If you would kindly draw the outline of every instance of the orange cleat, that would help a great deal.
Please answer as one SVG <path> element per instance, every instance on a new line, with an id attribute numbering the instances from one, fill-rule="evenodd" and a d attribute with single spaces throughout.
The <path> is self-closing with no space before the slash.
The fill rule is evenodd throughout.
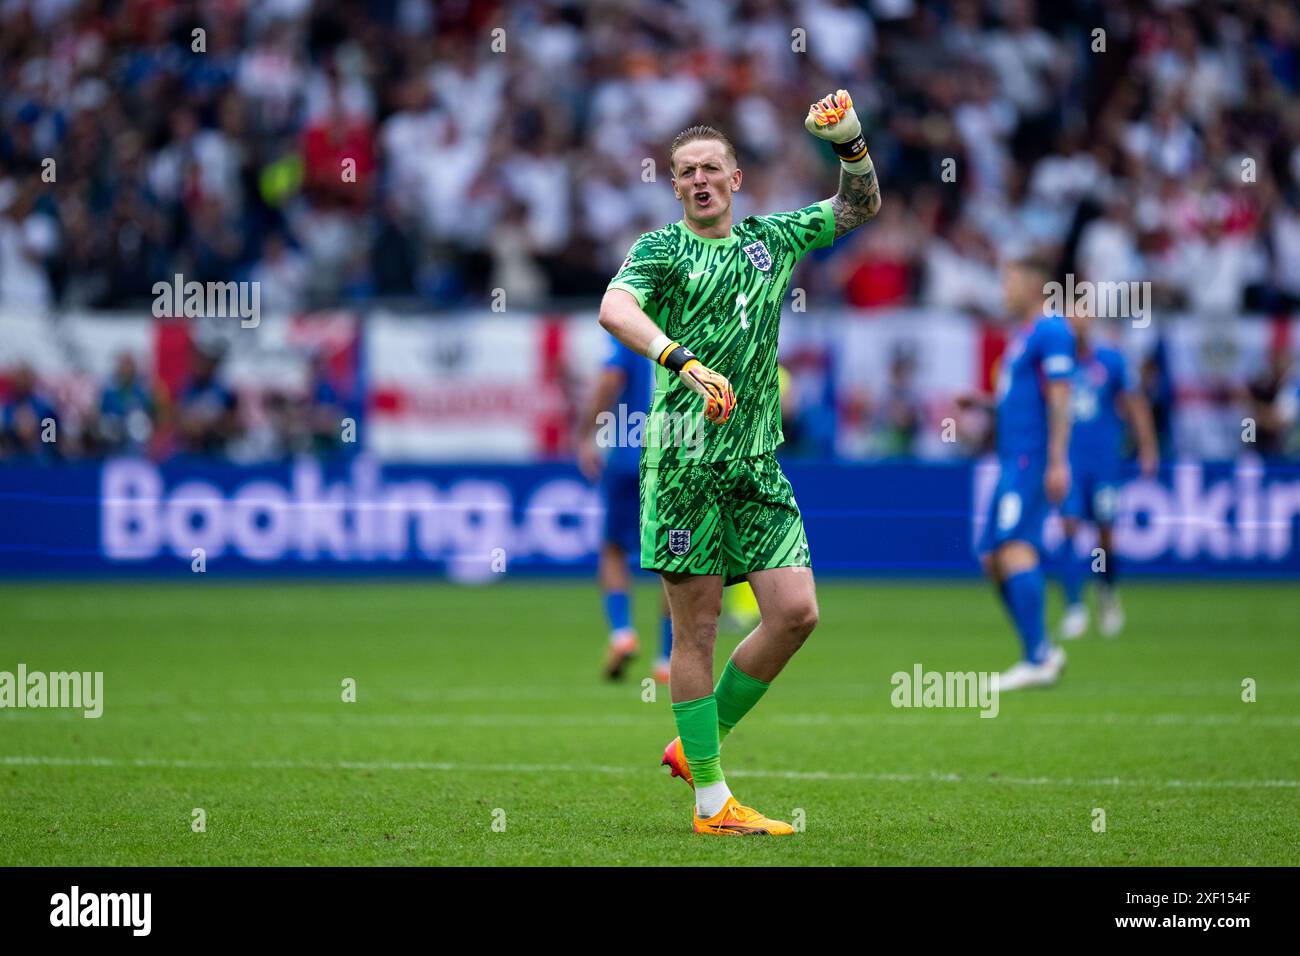
<path id="1" fill-rule="evenodd" d="M 621 632 L 610 641 L 604 671 L 605 676 L 612 681 L 621 679 L 628 664 L 636 655 L 639 649 L 639 645 L 635 632 L 628 630 Z"/>
<path id="2" fill-rule="evenodd" d="M 677 737 L 670 742 L 665 749 L 661 765 L 670 767 L 672 777 L 682 777 L 686 783 L 694 789 L 693 779 L 682 747 L 681 738 Z"/>
<path id="3" fill-rule="evenodd" d="M 707 819 L 701 819 L 698 815 L 694 815 L 694 829 L 696 833 L 727 836 L 771 836 L 790 835 L 794 833 L 793 827 L 787 823 L 766 818 L 756 810 L 739 804 L 734 797 L 729 797 L 719 813 Z"/>
<path id="4" fill-rule="evenodd" d="M 660 662 L 655 665 L 653 672 L 653 678 L 659 684 L 666 686 L 670 684 L 670 668 L 667 662 Z"/>

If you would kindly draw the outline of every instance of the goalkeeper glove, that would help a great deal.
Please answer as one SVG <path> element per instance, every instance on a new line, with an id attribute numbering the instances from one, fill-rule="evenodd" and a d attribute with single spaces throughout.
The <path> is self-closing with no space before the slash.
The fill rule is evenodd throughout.
<path id="1" fill-rule="evenodd" d="M 804 125 L 814 136 L 831 142 L 845 170 L 854 175 L 861 175 L 872 167 L 861 125 L 854 109 L 850 95 L 846 90 L 840 89 L 810 106 Z"/>
<path id="2" fill-rule="evenodd" d="M 676 373 L 689 389 L 705 400 L 705 418 L 718 425 L 726 423 L 736 404 L 735 392 L 726 377 L 706 367 L 685 347 L 661 334 L 653 340 L 647 350 L 647 355 L 659 364 Z"/>

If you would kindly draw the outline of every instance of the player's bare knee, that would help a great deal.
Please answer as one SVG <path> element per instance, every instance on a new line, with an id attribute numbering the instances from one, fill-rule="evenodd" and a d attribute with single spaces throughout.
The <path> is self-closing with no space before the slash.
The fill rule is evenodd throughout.
<path id="1" fill-rule="evenodd" d="M 802 609 L 797 622 L 797 632 L 800 636 L 801 642 L 811 635 L 819 623 L 819 610 L 815 602 L 812 602 Z"/>
<path id="2" fill-rule="evenodd" d="M 782 608 L 778 625 L 781 631 L 800 644 L 812 633 L 819 621 L 819 611 L 815 600 L 810 599 L 794 602 Z"/>
<path id="3" fill-rule="evenodd" d="M 695 648 L 706 648 L 711 654 L 717 635 L 717 624 L 718 616 L 716 612 L 710 616 L 706 614 L 698 614 L 687 617 L 679 631 L 674 620 L 674 647 L 680 642 Z"/>
<path id="4" fill-rule="evenodd" d="M 997 559 L 1002 578 L 1010 578 L 1022 572 L 1031 570 L 1037 566 L 1039 562 L 1038 554 L 1031 544 L 1019 541 L 1014 541 L 1006 543 L 998 550 Z"/>

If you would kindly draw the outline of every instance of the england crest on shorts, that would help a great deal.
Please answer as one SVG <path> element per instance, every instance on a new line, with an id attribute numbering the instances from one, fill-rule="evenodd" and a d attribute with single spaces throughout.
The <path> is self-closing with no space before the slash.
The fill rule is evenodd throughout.
<path id="1" fill-rule="evenodd" d="M 691 530 L 670 529 L 668 533 L 668 548 L 671 553 L 676 556 L 681 556 L 686 554 L 690 550 Z"/>
<path id="2" fill-rule="evenodd" d="M 761 271 L 766 272 L 770 270 L 772 263 L 771 257 L 764 243 L 760 240 L 743 247 L 743 250 L 753 265 Z"/>

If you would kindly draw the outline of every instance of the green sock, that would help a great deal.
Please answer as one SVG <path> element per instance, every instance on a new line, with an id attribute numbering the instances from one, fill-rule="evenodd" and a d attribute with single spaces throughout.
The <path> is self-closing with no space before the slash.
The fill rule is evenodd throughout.
<path id="1" fill-rule="evenodd" d="M 719 754 L 718 709 L 714 694 L 696 700 L 673 703 L 672 708 L 686 758 L 695 786 L 700 786 L 724 781 Z"/>
<path id="2" fill-rule="evenodd" d="M 771 685 L 742 672 L 732 661 L 728 661 L 713 693 L 716 700 L 719 725 L 719 743 L 723 740 L 740 720 L 751 710 Z"/>

